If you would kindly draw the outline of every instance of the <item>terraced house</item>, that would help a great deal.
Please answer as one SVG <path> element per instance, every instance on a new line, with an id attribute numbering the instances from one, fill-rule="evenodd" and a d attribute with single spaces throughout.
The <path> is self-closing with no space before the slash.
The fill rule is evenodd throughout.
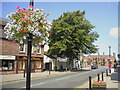
<path id="1" fill-rule="evenodd" d="M 99 66 L 104 66 L 113 67 L 114 65 L 115 60 L 116 60 L 113 54 L 113 57 L 112 55 L 108 56 L 110 55 L 88 55 L 87 58 L 87 65 L 97 64 Z"/>

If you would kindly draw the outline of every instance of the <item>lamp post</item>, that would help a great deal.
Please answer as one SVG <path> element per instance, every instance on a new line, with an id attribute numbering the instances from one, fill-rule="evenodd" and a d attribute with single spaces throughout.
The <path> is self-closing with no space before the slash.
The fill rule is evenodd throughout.
<path id="1" fill-rule="evenodd" d="M 31 54 L 32 44 L 31 46 L 32 42 L 32 34 L 30 33 L 28 33 L 28 50 L 27 54 L 28 54 L 27 66 L 27 70 L 25 71 L 27 71 L 26 78 L 26 90 L 30 90 L 31 78 Z M 30 0 L 30 6 L 33 6 L 34 4 L 34 0 Z"/>

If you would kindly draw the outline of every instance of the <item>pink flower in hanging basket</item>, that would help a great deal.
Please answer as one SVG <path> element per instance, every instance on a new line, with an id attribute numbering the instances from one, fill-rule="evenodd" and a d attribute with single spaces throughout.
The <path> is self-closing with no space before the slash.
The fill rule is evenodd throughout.
<path id="1" fill-rule="evenodd" d="M 28 18 L 23 18 L 22 21 L 24 21 L 28 20 Z"/>
<path id="2" fill-rule="evenodd" d="M 31 14 L 28 13 L 23 14 L 27 16 Z"/>
<path id="3" fill-rule="evenodd" d="M 19 12 L 21 13 L 25 11 L 24 9 L 20 9 Z"/>
<path id="4" fill-rule="evenodd" d="M 34 7 L 32 6 L 30 6 L 28 7 L 34 9 Z"/>
<path id="5" fill-rule="evenodd" d="M 21 6 L 17 6 L 16 9 L 19 9 L 20 7 Z"/>

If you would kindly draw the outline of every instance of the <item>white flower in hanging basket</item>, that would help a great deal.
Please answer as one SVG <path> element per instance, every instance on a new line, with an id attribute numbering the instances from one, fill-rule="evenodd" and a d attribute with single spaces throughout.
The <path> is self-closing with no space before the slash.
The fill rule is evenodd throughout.
<path id="1" fill-rule="evenodd" d="M 11 21 L 7 23 L 7 24 L 4 28 L 4 29 L 7 36 L 5 37 L 12 40 L 17 40 L 19 43 L 23 41 L 20 41 L 24 39 L 24 41 L 26 41 L 28 36 L 28 33 L 31 33 L 33 36 L 34 37 L 32 41 L 32 44 L 35 46 L 39 45 L 41 43 L 46 42 L 47 38 L 49 35 L 49 31 L 52 25 L 51 24 L 46 18 L 47 18 L 48 14 L 42 12 L 43 10 L 42 8 L 38 9 L 34 9 L 34 7 L 33 6 L 29 6 L 28 9 L 20 9 L 20 6 L 17 6 L 16 9 L 19 9 L 15 12 L 11 13 L 6 16 L 9 17 Z"/>

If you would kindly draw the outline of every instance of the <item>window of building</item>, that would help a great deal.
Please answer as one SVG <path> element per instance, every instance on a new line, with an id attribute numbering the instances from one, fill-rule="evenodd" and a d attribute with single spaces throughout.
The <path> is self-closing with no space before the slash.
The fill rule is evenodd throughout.
<path id="1" fill-rule="evenodd" d="M 31 53 L 35 52 L 34 51 L 34 46 L 32 46 L 32 47 L 31 51 L 32 49 Z"/>
<path id="2" fill-rule="evenodd" d="M 2 62 L 2 69 L 5 70 L 14 70 L 14 61 L 10 61 L 4 60 Z"/>
<path id="3" fill-rule="evenodd" d="M 18 69 L 21 70 L 23 65 L 22 61 L 18 61 Z"/>
<path id="4" fill-rule="evenodd" d="M 36 61 L 36 68 L 41 68 L 41 61 Z"/>
<path id="5" fill-rule="evenodd" d="M 25 44 L 23 43 L 24 44 L 20 44 L 20 52 L 25 52 Z"/>
<path id="6" fill-rule="evenodd" d="M 41 54 L 41 47 L 37 47 L 37 54 Z"/>
<path id="7" fill-rule="evenodd" d="M 26 69 L 25 68 L 25 63 L 27 62 L 23 61 L 18 61 L 18 70 Z"/>

